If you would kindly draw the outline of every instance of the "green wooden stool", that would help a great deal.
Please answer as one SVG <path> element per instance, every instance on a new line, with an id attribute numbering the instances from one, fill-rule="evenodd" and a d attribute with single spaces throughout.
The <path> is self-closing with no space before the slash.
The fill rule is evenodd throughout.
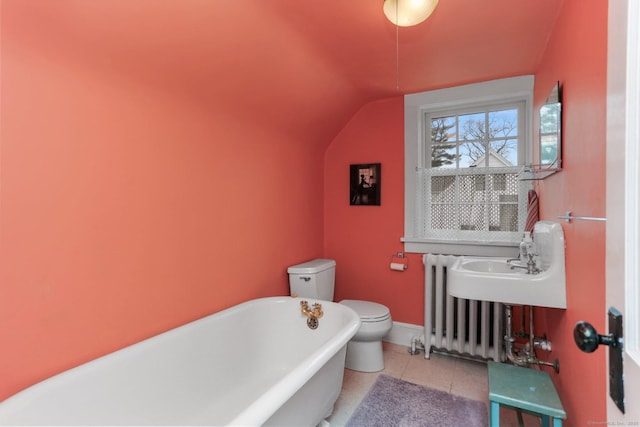
<path id="1" fill-rule="evenodd" d="M 490 427 L 499 427 L 500 407 L 502 405 L 518 410 L 520 426 L 522 422 L 520 411 L 542 417 L 542 427 L 550 427 L 551 420 L 554 427 L 562 427 L 562 419 L 566 419 L 566 414 L 550 376 L 547 372 L 502 363 L 488 362 L 490 418 Z"/>

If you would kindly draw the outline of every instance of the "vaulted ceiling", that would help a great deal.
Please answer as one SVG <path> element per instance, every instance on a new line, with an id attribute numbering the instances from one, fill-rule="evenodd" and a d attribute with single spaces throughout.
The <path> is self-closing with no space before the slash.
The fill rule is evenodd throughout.
<path id="1" fill-rule="evenodd" d="M 330 139 L 360 106 L 374 99 L 473 82 L 535 72 L 563 2 L 558 0 L 441 0 L 433 15 L 416 27 L 398 28 L 385 19 L 382 9 L 383 0 L 347 0 L 336 2 L 307 0 L 4 0 L 2 4 L 3 40 L 14 41 L 17 49 L 38 49 L 39 54 L 52 56 L 67 55 L 86 66 L 123 74 L 157 90 L 170 91 L 204 104 L 213 110 L 236 114 L 249 111 L 256 123 L 276 125 L 283 130 Z"/>

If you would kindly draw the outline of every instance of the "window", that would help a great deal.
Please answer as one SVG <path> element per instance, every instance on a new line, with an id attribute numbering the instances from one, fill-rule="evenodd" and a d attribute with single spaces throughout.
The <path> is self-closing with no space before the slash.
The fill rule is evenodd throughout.
<path id="1" fill-rule="evenodd" d="M 530 141 L 533 76 L 525 76 L 405 96 L 405 251 L 410 252 L 435 252 L 444 253 L 510 255 L 513 247 L 519 242 L 526 217 L 526 195 L 531 183 L 518 180 L 518 174 L 531 157 Z"/>
<path id="2" fill-rule="evenodd" d="M 496 108 L 492 105 L 479 107 L 461 112 L 427 112 L 424 116 L 424 142 L 426 155 L 421 170 L 425 187 L 431 188 L 421 196 L 424 236 L 449 239 L 465 238 L 475 240 L 500 239 L 496 232 L 518 232 L 518 174 L 519 170 L 518 155 L 521 144 L 519 119 L 523 117 L 524 103 Z M 460 233 L 460 231 L 473 231 L 477 233 Z M 501 237 L 508 240 L 509 235 Z"/>

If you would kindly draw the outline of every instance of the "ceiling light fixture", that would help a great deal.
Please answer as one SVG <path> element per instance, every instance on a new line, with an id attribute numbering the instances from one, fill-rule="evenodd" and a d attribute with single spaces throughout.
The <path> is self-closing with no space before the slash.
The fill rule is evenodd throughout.
<path id="1" fill-rule="evenodd" d="M 437 5 L 439 0 L 384 0 L 383 9 L 385 16 L 394 24 L 398 26 L 405 27 L 417 25 L 427 19 L 431 14 Z"/>

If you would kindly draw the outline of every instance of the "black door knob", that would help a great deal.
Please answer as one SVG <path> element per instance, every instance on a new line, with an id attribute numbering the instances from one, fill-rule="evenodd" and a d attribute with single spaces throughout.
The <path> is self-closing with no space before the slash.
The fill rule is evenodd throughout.
<path id="1" fill-rule="evenodd" d="M 594 327 L 589 322 L 579 321 L 574 328 L 574 339 L 577 346 L 584 352 L 590 353 L 596 350 L 600 344 L 602 344 L 613 347 L 617 347 L 618 343 L 613 334 L 607 335 L 599 335 Z"/>
<path id="2" fill-rule="evenodd" d="M 610 307 L 608 311 L 608 327 L 611 332 L 609 335 L 599 335 L 593 326 L 587 322 L 581 321 L 576 324 L 573 332 L 576 345 L 583 351 L 589 353 L 594 352 L 600 344 L 609 345 L 609 394 L 623 414 L 625 412 L 624 397 L 623 372 L 623 314 L 613 307 Z"/>

